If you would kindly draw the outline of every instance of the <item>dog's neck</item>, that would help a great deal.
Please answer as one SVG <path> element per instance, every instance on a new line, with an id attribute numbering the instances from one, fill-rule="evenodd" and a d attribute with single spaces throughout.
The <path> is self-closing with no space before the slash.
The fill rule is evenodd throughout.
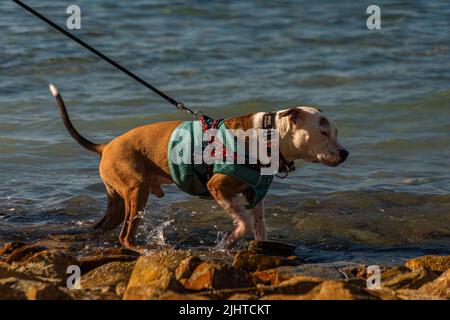
<path id="1" fill-rule="evenodd" d="M 259 113 L 254 113 L 241 116 L 225 120 L 225 123 L 228 128 L 235 129 L 240 129 L 245 130 L 252 129 L 260 129 L 264 128 L 263 120 L 268 113 L 266 112 L 257 112 Z M 271 127 L 278 130 L 278 111 L 273 113 L 275 114 L 274 118 L 274 122 Z"/>
<path id="2" fill-rule="evenodd" d="M 272 113 L 264 112 L 260 112 L 241 116 L 225 120 L 225 124 L 228 128 L 233 129 L 240 129 L 244 130 L 253 129 L 278 129 L 280 136 L 280 154 L 282 158 L 282 162 L 287 164 L 288 163 L 293 166 L 294 165 L 290 163 L 298 158 L 294 156 L 291 156 L 287 150 L 284 140 L 285 134 L 283 133 L 287 132 L 287 125 L 286 121 L 282 121 L 279 116 L 280 111 L 270 112 Z"/>

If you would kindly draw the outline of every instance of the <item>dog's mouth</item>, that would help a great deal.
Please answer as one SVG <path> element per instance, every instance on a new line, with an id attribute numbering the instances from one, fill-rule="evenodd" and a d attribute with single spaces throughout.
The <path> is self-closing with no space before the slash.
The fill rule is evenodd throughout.
<path id="1" fill-rule="evenodd" d="M 320 163 L 330 167 L 336 167 L 342 163 L 345 162 L 349 154 L 347 150 L 343 149 L 339 151 L 339 154 L 331 154 L 329 155 L 325 153 L 319 154 L 318 154 L 316 158 L 311 161 L 314 163 Z"/>
<path id="2" fill-rule="evenodd" d="M 332 162 L 324 160 L 320 160 L 322 161 L 316 161 L 319 163 L 323 164 L 327 166 L 333 167 L 337 167 L 341 162 Z"/>
<path id="3" fill-rule="evenodd" d="M 312 161 L 314 163 L 318 163 L 323 164 L 327 166 L 333 167 L 337 167 L 340 163 L 344 162 L 342 161 L 334 162 L 326 160 L 327 159 L 321 158 L 319 158 Z"/>

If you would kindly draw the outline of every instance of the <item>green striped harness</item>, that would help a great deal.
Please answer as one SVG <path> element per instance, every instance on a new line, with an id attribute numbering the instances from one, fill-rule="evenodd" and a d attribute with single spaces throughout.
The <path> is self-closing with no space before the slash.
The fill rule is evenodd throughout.
<path id="1" fill-rule="evenodd" d="M 228 129 L 223 120 L 214 120 L 203 115 L 199 120 L 183 122 L 174 130 L 169 141 L 168 148 L 168 162 L 171 176 L 176 185 L 185 192 L 191 195 L 203 197 L 210 197 L 206 185 L 212 174 L 219 173 L 235 177 L 248 185 L 251 191 L 247 208 L 252 208 L 258 204 L 265 196 L 273 179 L 274 175 L 261 175 L 259 166 L 255 165 L 232 163 L 225 163 L 226 153 L 232 151 L 236 150 L 236 145 L 235 136 Z M 215 138 L 219 138 L 223 153 L 222 159 L 215 158 L 213 163 L 207 165 L 203 160 L 203 151 Z M 208 141 L 203 141 L 203 134 L 210 129 L 217 129 L 215 137 Z M 236 151 L 232 156 L 236 161 Z M 219 149 L 213 149 L 211 156 L 214 156 L 214 151 Z"/>

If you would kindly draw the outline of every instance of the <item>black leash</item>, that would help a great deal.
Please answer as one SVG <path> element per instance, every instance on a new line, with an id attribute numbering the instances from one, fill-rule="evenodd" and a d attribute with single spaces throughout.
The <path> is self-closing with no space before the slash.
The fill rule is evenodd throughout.
<path id="1" fill-rule="evenodd" d="M 201 112 L 194 111 L 187 107 L 181 102 L 174 99 L 150 84 L 135 74 L 119 64 L 88 44 L 72 34 L 62 28 L 47 18 L 32 8 L 28 6 L 19 0 L 11 0 L 29 12 L 45 22 L 52 27 L 79 44 L 124 73 L 140 83 L 157 94 L 164 99 L 176 107 L 177 109 L 186 111 L 192 115 L 196 116 Z"/>

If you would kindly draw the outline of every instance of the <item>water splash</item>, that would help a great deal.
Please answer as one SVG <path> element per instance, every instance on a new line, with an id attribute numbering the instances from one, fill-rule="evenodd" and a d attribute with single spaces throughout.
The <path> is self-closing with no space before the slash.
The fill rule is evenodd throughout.
<path id="1" fill-rule="evenodd" d="M 216 239 L 214 242 L 214 249 L 216 250 L 220 250 L 220 251 L 224 250 L 225 242 L 226 237 L 228 233 L 223 231 L 219 231 L 218 230 Z"/>

